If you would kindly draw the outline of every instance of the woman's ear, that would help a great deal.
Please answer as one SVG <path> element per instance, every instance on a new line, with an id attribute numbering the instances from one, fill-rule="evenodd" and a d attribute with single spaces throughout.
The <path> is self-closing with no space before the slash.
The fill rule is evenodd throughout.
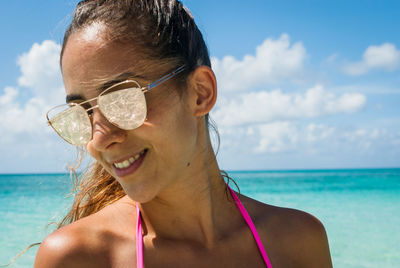
<path id="1" fill-rule="evenodd" d="M 214 72 L 213 73 L 212 69 L 206 66 L 200 66 L 195 69 L 191 75 L 189 79 L 190 95 L 190 105 L 192 109 L 194 115 L 200 117 L 209 113 L 212 108 L 215 104 L 217 96 L 217 84 Z"/>

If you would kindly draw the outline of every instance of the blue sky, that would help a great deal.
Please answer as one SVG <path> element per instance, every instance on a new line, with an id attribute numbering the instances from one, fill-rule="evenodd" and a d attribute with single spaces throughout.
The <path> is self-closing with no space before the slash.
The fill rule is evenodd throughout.
<path id="1" fill-rule="evenodd" d="M 189 7 L 208 44 L 219 86 L 219 100 L 211 115 L 217 123 L 221 137 L 221 146 L 218 156 L 222 169 L 297 169 L 320 168 L 400 167 L 400 23 L 400 1 L 278 1 L 254 0 L 245 5 L 243 1 L 204 1 L 187 0 L 183 3 Z M 43 113 L 47 108 L 64 101 L 57 59 L 62 36 L 77 1 L 16 1 L 0 2 L 0 60 L 0 121 L 1 141 L 0 172 L 41 172 L 64 171 L 66 164 L 75 158 L 74 149 L 60 141 L 47 127 Z"/>

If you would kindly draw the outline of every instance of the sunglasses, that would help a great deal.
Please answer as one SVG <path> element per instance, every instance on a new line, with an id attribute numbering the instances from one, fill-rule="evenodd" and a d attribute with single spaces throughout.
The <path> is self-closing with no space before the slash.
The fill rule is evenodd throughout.
<path id="1" fill-rule="evenodd" d="M 183 71 L 185 67 L 184 65 L 165 75 L 159 79 L 143 87 L 135 80 L 127 80 L 113 85 L 107 88 L 96 97 L 80 103 L 70 103 L 57 106 L 49 110 L 46 115 L 49 124 L 56 132 L 59 136 L 72 145 L 86 145 L 92 138 L 92 123 L 89 114 L 93 109 L 98 108 L 107 120 L 114 125 L 125 130 L 131 130 L 137 128 L 142 125 L 146 118 L 147 114 L 147 109 L 146 100 L 144 94 L 159 85 L 165 82 Z M 96 99 L 98 104 L 87 109 L 83 107 Z"/>

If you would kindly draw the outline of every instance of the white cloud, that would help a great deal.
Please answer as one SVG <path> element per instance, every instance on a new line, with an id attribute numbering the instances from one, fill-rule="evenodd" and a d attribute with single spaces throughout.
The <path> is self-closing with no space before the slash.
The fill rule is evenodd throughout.
<path id="1" fill-rule="evenodd" d="M 18 91 L 14 88 L 10 87 L 6 87 L 4 90 L 4 95 L 1 95 L 0 98 L 0 107 L 4 107 L 7 105 L 8 105 L 13 102 L 18 94 Z"/>
<path id="2" fill-rule="evenodd" d="M 4 88 L 0 95 L 0 129 L 1 135 L 0 144 L 2 148 L 0 172 L 29 172 L 60 171 L 67 159 L 71 159 L 71 148 L 65 147 L 47 125 L 45 114 L 50 107 L 65 102 L 65 95 L 58 60 L 61 46 L 52 41 L 45 41 L 40 44 L 34 43 L 30 50 L 19 57 L 17 63 L 20 68 L 21 73 L 16 86 Z"/>
<path id="3" fill-rule="evenodd" d="M 344 72 L 350 75 L 361 75 L 366 73 L 374 69 L 380 69 L 388 71 L 394 71 L 400 67 L 400 50 L 396 49 L 395 45 L 389 43 L 385 43 L 379 46 L 369 46 L 363 54 L 363 58 L 360 62 L 350 63 L 346 64 L 343 68 Z"/>
<path id="4" fill-rule="evenodd" d="M 255 149 L 256 152 L 267 152 L 274 153 L 286 151 L 293 149 L 299 137 L 294 125 L 288 122 L 273 122 L 275 123 L 263 124 L 258 127 L 260 136 L 259 143 Z"/>
<path id="5" fill-rule="evenodd" d="M 258 132 L 258 144 L 254 144 L 254 150 L 259 153 L 273 153 L 292 152 L 296 151 L 305 153 L 316 152 L 320 148 L 322 144 L 327 143 L 334 138 L 336 138 L 338 133 L 335 127 L 312 123 L 308 124 L 302 124 L 298 122 L 292 122 L 284 121 L 282 122 L 277 122 L 265 124 L 261 124 L 257 126 Z"/>
<path id="6" fill-rule="evenodd" d="M 346 84 L 347 85 L 334 86 L 330 87 L 331 90 L 335 92 L 341 93 L 352 92 L 361 92 L 366 95 L 385 95 L 383 94 L 392 95 L 396 95 L 400 94 L 400 86 L 395 84 L 395 82 L 393 86 L 392 85 L 382 84 L 377 84 L 366 81 L 362 81 L 362 83 Z"/>
<path id="7" fill-rule="evenodd" d="M 373 85 L 351 85 L 338 87 L 332 84 L 329 89 L 317 83 L 314 87 L 293 92 L 281 90 L 280 86 L 289 90 L 308 71 L 303 68 L 307 55 L 306 50 L 300 42 L 295 44 L 290 43 L 289 36 L 284 34 L 278 39 L 269 38 L 258 47 L 255 55 L 247 55 L 242 60 L 229 56 L 220 59 L 212 58 L 213 68 L 218 79 L 219 95 L 217 105 L 211 114 L 220 129 L 222 164 L 229 161 L 231 167 L 237 168 L 244 164 L 256 168 L 264 167 L 275 168 L 302 167 L 306 162 L 308 167 L 346 167 L 362 166 L 366 163 L 387 163 L 383 160 L 398 155 L 399 135 L 394 135 L 393 131 L 378 127 L 363 127 L 363 123 L 351 121 L 363 115 L 346 116 L 360 111 L 367 105 L 366 93 L 375 92 L 382 94 L 382 90 L 393 93 L 398 90 L 379 87 L 375 89 Z M 376 47 L 370 46 L 365 52 L 362 61 L 353 65 L 349 64 L 349 68 L 360 69 L 363 73 L 374 69 L 395 70 L 398 66 L 397 51 L 393 45 L 384 45 Z M 336 63 L 340 55 L 336 52 L 324 61 L 328 63 Z M 341 115 L 327 120 L 323 118 L 334 115 Z M 275 89 L 271 90 L 271 84 Z"/>
<path id="8" fill-rule="evenodd" d="M 4 95 L 0 96 L 0 114 L 2 115 L 0 118 L 0 129 L 2 132 L 2 137 L 9 139 L 17 133 L 34 133 L 41 132 L 45 126 L 45 121 L 43 115 L 43 107 L 47 107 L 42 99 L 33 98 L 28 101 L 22 106 L 17 100 L 18 92 L 15 88 L 7 87 L 4 92 Z"/>
<path id="9" fill-rule="evenodd" d="M 330 126 L 330 127 L 320 124 L 310 123 L 312 124 L 307 125 L 304 136 L 306 141 L 312 143 L 325 140 L 329 138 L 334 132 L 335 128 Z"/>
<path id="10" fill-rule="evenodd" d="M 16 135 L 14 133 L 33 133 L 44 132 L 46 128 L 45 113 L 52 106 L 63 102 L 64 94 L 61 74 L 58 61 L 60 50 L 60 45 L 48 40 L 41 44 L 35 43 L 28 52 L 21 55 L 18 59 L 18 65 L 21 71 L 21 75 L 18 79 L 19 88 L 13 87 L 6 87 L 2 95 L 0 95 L 0 112 L 2 115 L 0 119 L 0 127 L 3 137 Z M 21 90 L 27 90 L 30 94 L 30 99 L 23 101 L 19 98 Z"/>
<path id="11" fill-rule="evenodd" d="M 255 55 L 245 55 L 241 61 L 231 56 L 226 56 L 222 59 L 212 58 L 212 65 L 217 77 L 219 87 L 221 91 L 234 91 L 247 90 L 255 86 L 279 82 L 283 79 L 295 79 L 302 70 L 304 61 L 306 57 L 306 51 L 301 42 L 290 44 L 290 39 L 288 34 L 282 34 L 279 39 L 275 40 L 270 38 L 266 39 L 261 45 L 257 47 Z"/>
<path id="12" fill-rule="evenodd" d="M 312 123 L 305 125 L 295 122 L 282 121 L 264 124 L 256 126 L 257 131 L 252 135 L 257 135 L 257 143 L 253 145 L 254 151 L 258 153 L 280 153 L 284 152 L 308 150 L 309 152 L 314 151 L 319 147 L 318 145 L 334 137 L 335 131 L 335 127 Z"/>
<path id="13" fill-rule="evenodd" d="M 61 49 L 61 46 L 53 41 L 47 40 L 42 42 L 42 44 L 34 43 L 29 52 L 23 54 L 18 58 L 17 63 L 21 70 L 22 75 L 19 77 L 18 82 L 20 86 L 25 86 L 35 90 L 35 93 L 41 93 L 44 91 L 49 91 L 49 87 L 52 88 L 59 86 L 61 81 L 59 62 L 59 57 Z"/>
<path id="14" fill-rule="evenodd" d="M 337 53 L 335 53 L 331 55 L 326 59 L 326 62 L 331 63 L 335 61 L 339 56 L 339 54 Z"/>
<path id="15" fill-rule="evenodd" d="M 290 152 L 302 154 L 311 153 L 317 154 L 321 152 L 330 152 L 337 154 L 336 149 L 341 147 L 341 153 L 356 151 L 373 155 L 377 152 L 377 148 L 399 147 L 399 144 L 396 145 L 399 135 L 388 131 L 385 128 L 381 129 L 375 127 L 355 128 L 346 130 L 340 127 L 336 127 L 313 123 L 307 124 L 302 124 L 298 122 L 292 122 L 284 121 L 282 122 L 275 122 L 256 126 L 256 131 L 249 136 L 255 135 L 257 138 L 252 140 L 257 142 L 250 145 L 256 153 L 275 153 Z"/>
<path id="16" fill-rule="evenodd" d="M 223 126 L 230 126 L 259 123 L 263 123 L 280 120 L 292 120 L 297 119 L 312 118 L 343 113 L 353 113 L 358 111 L 364 107 L 366 102 L 366 97 L 358 93 L 346 93 L 338 96 L 324 89 L 320 84 L 307 90 L 304 94 L 296 93 L 290 93 L 286 94 L 279 90 L 252 92 L 238 95 L 228 99 L 222 100 L 216 109 L 212 114 L 217 124 Z"/>
<path id="17" fill-rule="evenodd" d="M 238 151 L 252 152 L 256 155 L 264 154 L 275 155 L 281 155 L 287 153 L 298 155 L 318 155 L 325 154 L 338 156 L 356 152 L 367 154 L 372 156 L 382 151 L 382 149 L 396 151 L 399 147 L 400 133 L 393 133 L 385 128 L 371 127 L 357 127 L 346 129 L 344 127 L 313 123 L 306 123 L 299 121 L 277 121 L 277 122 L 254 124 L 250 127 L 225 127 L 221 134 L 224 151 L 228 145 L 230 151 Z"/>

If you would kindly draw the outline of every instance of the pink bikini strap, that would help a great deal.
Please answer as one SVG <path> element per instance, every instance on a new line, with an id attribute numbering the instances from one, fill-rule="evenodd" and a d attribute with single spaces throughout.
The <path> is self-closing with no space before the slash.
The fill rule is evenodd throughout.
<path id="1" fill-rule="evenodd" d="M 267 267 L 268 268 L 272 268 L 272 266 L 265 250 L 261 240 L 259 236 L 255 226 L 250 217 L 248 213 L 243 205 L 233 190 L 228 186 L 228 187 L 235 202 L 238 208 L 249 227 L 251 231 L 256 242 L 260 252 Z"/>
<path id="2" fill-rule="evenodd" d="M 137 219 L 137 223 L 136 242 L 136 248 L 137 264 L 137 268 L 143 268 L 143 239 L 142 230 L 141 219 L 139 207 L 136 203 Z"/>

